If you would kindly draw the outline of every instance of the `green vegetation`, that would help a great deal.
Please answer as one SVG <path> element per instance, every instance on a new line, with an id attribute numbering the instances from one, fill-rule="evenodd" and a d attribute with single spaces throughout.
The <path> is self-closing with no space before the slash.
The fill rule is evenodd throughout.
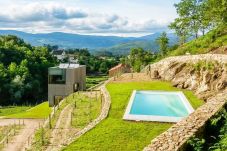
<path id="1" fill-rule="evenodd" d="M 130 52 L 130 55 L 124 58 L 122 58 L 121 62 L 130 66 L 131 66 L 134 72 L 138 72 L 144 67 L 149 64 L 152 60 L 154 60 L 156 56 L 153 54 L 141 48 L 132 48 Z"/>
<path id="2" fill-rule="evenodd" d="M 31 106 L 8 106 L 6 107 L 0 107 L 0 116 L 7 116 L 8 115 L 20 113 L 25 111 L 31 108 Z"/>
<path id="3" fill-rule="evenodd" d="M 108 79 L 108 76 L 102 75 L 98 75 L 100 76 L 87 76 L 86 79 L 86 87 L 87 89 L 96 85 Z"/>
<path id="4" fill-rule="evenodd" d="M 205 130 L 203 135 L 195 136 L 190 139 L 187 143 L 188 143 L 187 150 L 194 151 L 201 151 L 205 150 L 210 151 L 226 151 L 227 149 L 227 106 L 224 107 L 224 108 L 208 121 L 205 127 Z"/>
<path id="5" fill-rule="evenodd" d="M 226 26 L 222 26 L 209 32 L 205 35 L 186 43 L 175 50 L 169 52 L 167 56 L 170 55 L 176 56 L 177 55 L 185 55 L 187 52 L 191 54 L 200 54 L 207 53 L 220 47 L 227 45 L 227 30 Z"/>
<path id="6" fill-rule="evenodd" d="M 3 149 L 5 144 L 6 144 L 7 138 L 9 142 L 15 134 L 16 135 L 18 133 L 22 126 L 18 125 L 8 125 L 6 126 L 0 126 L 0 143 L 1 141 L 0 146 L 0 150 L 1 150 Z"/>
<path id="7" fill-rule="evenodd" d="M 70 56 L 76 58 L 74 59 L 78 59 L 79 64 L 86 65 L 86 72 L 90 74 L 99 73 L 101 73 L 106 74 L 110 68 L 114 66 L 119 62 L 119 58 L 117 57 L 113 57 L 112 55 L 106 54 L 102 55 L 101 57 L 95 56 L 91 54 L 90 53 L 87 49 L 68 49 L 70 50 L 66 50 L 66 51 Z M 65 62 L 68 62 L 68 58 L 67 59 L 66 57 Z"/>
<path id="8" fill-rule="evenodd" d="M 88 124 L 93 120 L 97 118 L 100 113 L 101 109 L 101 105 L 100 92 L 95 91 L 97 92 L 93 92 L 90 95 L 88 91 L 86 96 L 86 94 L 82 94 L 74 96 L 75 98 L 76 96 L 76 100 L 74 103 L 73 117 L 72 122 L 72 126 L 76 128 L 82 128 L 86 126 Z M 93 96 L 88 96 L 91 95 Z"/>
<path id="9" fill-rule="evenodd" d="M 193 36 L 198 39 L 199 33 L 200 32 L 202 32 L 204 36 L 206 30 L 207 31 L 223 25 L 226 24 L 227 20 L 227 14 L 226 16 L 227 9 L 226 4 L 226 0 L 182 0 L 177 4 L 175 4 L 176 10 L 179 17 L 175 19 L 175 21 L 169 25 L 170 28 L 175 30 L 176 34 L 179 36 L 180 40 L 180 44 L 184 43 L 188 37 Z"/>
<path id="10" fill-rule="evenodd" d="M 0 142 L 1 142 L 3 138 L 4 138 L 6 134 L 9 130 L 9 127 L 11 126 L 0 126 Z"/>
<path id="11" fill-rule="evenodd" d="M 78 92 L 80 93 L 76 93 L 72 94 L 66 98 L 64 102 L 62 102 L 58 110 L 56 110 L 54 115 L 52 119 L 51 120 L 51 128 L 55 127 L 56 123 L 59 118 L 60 114 L 64 108 L 68 105 L 74 106 L 73 107 L 71 126 L 76 129 L 72 129 L 73 131 L 77 130 L 78 131 L 85 127 L 88 123 L 97 118 L 100 114 L 101 109 L 100 92 Z M 37 151 L 45 149 L 49 143 L 50 137 L 51 137 L 51 133 L 53 129 L 49 128 L 49 124 L 45 127 L 41 127 L 40 130 L 39 128 L 35 134 L 35 138 L 31 150 L 37 150 Z"/>
<path id="12" fill-rule="evenodd" d="M 31 108 L 28 110 L 22 112 L 9 115 L 5 116 L 7 118 L 47 118 L 49 114 L 50 114 L 52 110 L 51 111 L 51 106 L 50 108 L 48 102 L 44 102 L 36 106 Z"/>
<path id="13" fill-rule="evenodd" d="M 161 54 L 164 55 L 166 54 L 168 46 L 169 40 L 167 36 L 166 32 L 164 32 L 160 35 L 161 36 L 157 38 L 156 41 L 159 45 L 160 51 Z"/>
<path id="14" fill-rule="evenodd" d="M 209 71 L 210 73 L 214 73 L 217 68 L 218 70 L 221 66 L 221 64 L 220 64 L 216 61 L 201 61 L 203 60 L 199 61 L 198 62 L 194 64 L 190 64 L 192 67 L 193 65 L 193 68 L 197 71 Z"/>
<path id="15" fill-rule="evenodd" d="M 56 64 L 56 60 L 51 56 L 47 47 L 34 47 L 26 43 L 21 39 L 20 39 L 15 36 L 10 35 L 8 36 L 0 36 L 0 105 L 27 104 L 34 104 L 40 102 L 46 98 L 47 98 L 47 84 L 48 80 L 47 76 L 48 71 L 48 67 L 54 66 Z"/>
<path id="16" fill-rule="evenodd" d="M 68 101 L 61 102 L 59 105 L 58 109 L 52 108 L 56 111 L 54 111 L 54 115 L 49 122 L 45 127 L 43 126 L 40 127 L 35 133 L 35 137 L 33 141 L 34 141 L 32 145 L 30 150 L 33 151 L 37 151 L 44 150 L 47 146 L 49 143 L 52 130 L 53 127 L 55 127 L 57 121 L 60 115 L 60 114 L 65 107 L 70 103 L 71 103 L 71 102 L 67 100 Z"/>
<path id="17" fill-rule="evenodd" d="M 151 82 L 141 82 L 119 83 L 108 83 L 107 88 L 110 93 L 112 102 L 110 111 L 108 117 L 100 123 L 93 129 L 87 133 L 82 136 L 63 150 L 77 150 L 86 151 L 93 150 L 100 151 L 107 150 L 111 151 L 120 150 L 142 150 L 145 146 L 149 144 L 151 139 L 155 138 L 155 137 L 168 129 L 172 124 L 168 123 L 150 122 L 144 122 L 126 121 L 122 119 L 124 113 L 129 100 L 131 94 L 133 90 L 160 90 L 175 91 L 180 89 L 172 87 L 170 83 L 166 82 L 156 81 Z M 203 104 L 204 102 L 195 97 L 191 91 L 183 91 L 184 93 L 190 101 L 193 107 L 196 108 Z"/>

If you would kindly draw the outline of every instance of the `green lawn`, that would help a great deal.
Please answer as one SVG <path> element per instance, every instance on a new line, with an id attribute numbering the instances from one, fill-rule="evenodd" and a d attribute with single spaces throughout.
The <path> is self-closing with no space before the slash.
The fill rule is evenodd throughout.
<path id="1" fill-rule="evenodd" d="M 102 75 L 100 76 L 87 76 L 86 79 L 86 87 L 87 89 L 96 85 L 103 81 L 107 80 L 108 78 L 108 76 L 104 76 Z"/>
<path id="2" fill-rule="evenodd" d="M 157 81 L 150 82 L 141 82 L 119 83 L 108 83 L 107 88 L 110 93 L 112 102 L 111 107 L 108 118 L 104 120 L 100 123 L 93 129 L 65 148 L 64 150 L 73 151 L 71 150 L 90 151 L 106 151 L 104 150 L 113 151 L 119 151 L 121 150 L 126 151 L 137 150 L 141 150 L 150 143 L 151 140 L 160 134 L 168 129 L 172 124 L 168 123 L 150 122 L 140 122 L 126 121 L 122 119 L 124 112 L 129 100 L 131 94 L 133 90 L 160 90 L 175 91 L 180 89 L 172 87 L 170 83 Z M 203 104 L 203 102 L 195 97 L 191 91 L 184 91 L 183 92 L 190 101 L 193 107 L 196 108 Z"/>
<path id="3" fill-rule="evenodd" d="M 99 94 L 99 91 L 97 94 L 97 100 L 96 97 L 89 97 L 87 96 L 82 94 L 78 95 L 78 94 L 74 97 L 76 97 L 76 107 L 73 111 L 73 116 L 72 125 L 76 128 L 82 128 L 86 126 L 88 124 L 93 120 L 97 118 L 100 114 L 101 108 L 101 102 Z"/>
<path id="4" fill-rule="evenodd" d="M 51 112 L 51 106 L 50 108 L 48 102 L 44 102 L 36 106 L 31 108 L 28 110 L 21 112 L 5 116 L 7 118 L 44 118 L 48 117 L 48 116 Z"/>
<path id="5" fill-rule="evenodd" d="M 8 107 L 4 107 L 0 108 L 0 116 L 5 116 L 9 115 L 23 112 L 31 108 L 31 106 L 6 106 Z"/>

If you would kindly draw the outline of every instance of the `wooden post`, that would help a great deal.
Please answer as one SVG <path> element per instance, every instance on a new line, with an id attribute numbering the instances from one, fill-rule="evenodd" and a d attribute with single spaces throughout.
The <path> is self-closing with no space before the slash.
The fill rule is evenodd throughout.
<path id="1" fill-rule="evenodd" d="M 28 138 L 28 146 L 29 144 L 30 135 Z"/>
<path id="2" fill-rule="evenodd" d="M 103 105 L 102 97 L 102 93 L 100 93 L 101 106 L 101 110 Z"/>
<path id="3" fill-rule="evenodd" d="M 44 128 L 42 126 L 41 131 L 41 144 L 44 145 Z"/>
<path id="4" fill-rule="evenodd" d="M 58 100 L 58 110 L 59 108 L 59 98 Z"/>
<path id="5" fill-rule="evenodd" d="M 6 138 L 6 142 L 8 145 L 8 134 L 7 132 Z"/>
<path id="6" fill-rule="evenodd" d="M 73 112 L 71 112 L 71 127 L 73 124 Z"/>
<path id="7" fill-rule="evenodd" d="M 49 128 L 51 129 L 52 128 L 51 121 L 51 115 L 49 113 Z"/>
<path id="8" fill-rule="evenodd" d="M 53 109 L 54 110 L 53 115 L 55 118 L 55 105 Z"/>
<path id="9" fill-rule="evenodd" d="M 92 88 L 90 89 L 91 97 L 89 98 L 92 98 Z"/>
<path id="10" fill-rule="evenodd" d="M 92 119 L 91 118 L 91 99 L 89 102 L 89 121 L 90 123 Z"/>

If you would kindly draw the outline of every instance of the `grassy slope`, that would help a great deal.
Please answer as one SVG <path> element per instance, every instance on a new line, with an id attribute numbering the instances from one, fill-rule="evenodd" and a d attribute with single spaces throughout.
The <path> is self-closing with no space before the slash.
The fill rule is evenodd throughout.
<path id="1" fill-rule="evenodd" d="M 107 80 L 108 78 L 108 76 L 87 76 L 86 79 L 86 87 L 87 89 L 96 85 L 103 81 Z"/>
<path id="2" fill-rule="evenodd" d="M 53 128 L 56 124 L 57 120 L 59 117 L 62 110 L 69 104 L 75 105 L 75 100 L 76 102 L 76 108 L 74 108 L 73 113 L 72 126 L 78 130 L 80 130 L 86 126 L 90 121 L 95 119 L 100 115 L 101 103 L 100 98 L 97 94 L 97 101 L 96 98 L 91 98 L 87 96 L 82 93 L 78 94 L 79 93 L 74 93 L 67 97 L 65 101 L 61 104 L 60 109 L 55 112 L 55 116 L 53 116 L 52 121 L 52 126 Z M 53 129 L 49 129 L 49 127 L 46 127 L 42 130 L 44 130 L 44 145 L 41 144 L 42 140 L 41 142 L 42 134 L 41 136 L 42 129 L 37 130 L 35 134 L 35 144 L 34 142 L 31 148 L 32 151 L 36 151 L 45 150 L 49 142 L 52 130 Z M 91 111 L 90 113 L 89 109 L 90 107 Z M 91 101 L 91 105 L 90 103 Z"/>
<path id="3" fill-rule="evenodd" d="M 48 102 L 44 102 L 28 110 L 22 112 L 9 115 L 6 116 L 6 118 L 44 118 L 48 117 L 48 116 L 51 112 L 51 108 L 49 106 Z"/>
<path id="4" fill-rule="evenodd" d="M 179 47 L 179 48 L 175 50 L 170 52 L 168 55 L 174 55 L 172 56 L 179 55 L 183 55 L 187 52 L 191 53 L 192 54 L 200 54 L 207 53 L 213 50 L 222 46 L 226 46 L 227 44 L 227 27 L 225 26 L 223 26 L 209 32 L 203 36 L 202 36 L 197 39 L 196 39 L 184 44 L 184 45 Z"/>
<path id="5" fill-rule="evenodd" d="M 31 108 L 32 107 L 26 106 L 6 106 L 8 107 L 0 108 L 0 116 L 7 116 L 8 115 L 20 113 L 25 111 Z"/>
<path id="6" fill-rule="evenodd" d="M 180 89 L 172 87 L 171 84 L 167 82 L 154 81 L 152 82 L 142 82 L 120 83 L 111 83 L 107 85 L 107 89 L 109 90 L 111 97 L 112 102 L 111 107 L 108 118 L 103 121 L 95 128 L 81 137 L 63 150 L 70 150 L 68 151 L 74 150 L 87 151 L 91 150 L 102 151 L 106 150 L 110 151 L 123 150 L 142 150 L 145 146 L 149 144 L 151 140 L 169 128 L 172 124 L 168 123 L 148 122 L 138 122 L 126 121 L 122 120 L 123 115 L 131 94 L 134 89 L 141 90 L 160 90 L 175 91 Z M 192 92 L 188 91 L 183 91 L 187 97 L 190 101 L 193 107 L 196 108 L 203 104 L 203 102 L 195 97 Z"/>
<path id="7" fill-rule="evenodd" d="M 97 93 L 97 99 L 92 97 L 90 97 L 81 94 L 76 96 L 76 107 L 73 111 L 73 116 L 72 125 L 76 128 L 82 128 L 86 126 L 90 121 L 95 119 L 100 115 L 101 107 L 101 102 L 100 98 Z"/>

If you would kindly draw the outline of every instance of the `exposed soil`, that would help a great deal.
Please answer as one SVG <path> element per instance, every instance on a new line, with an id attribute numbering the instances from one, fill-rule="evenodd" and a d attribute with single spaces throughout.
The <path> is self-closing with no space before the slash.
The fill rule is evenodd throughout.
<path id="1" fill-rule="evenodd" d="M 47 151 L 55 151 L 60 149 L 65 143 L 65 141 L 76 133 L 77 129 L 73 128 L 71 125 L 71 114 L 73 110 L 73 106 L 71 103 L 64 108 L 60 114 L 59 119 L 57 121 L 56 125 L 53 130 L 51 134 L 50 143 L 50 144 L 47 149 Z"/>
<path id="2" fill-rule="evenodd" d="M 43 125 L 40 123 L 43 123 L 43 120 L 37 119 L 0 119 L 0 126 L 4 126 L 8 125 L 19 124 L 19 120 L 22 126 L 20 130 L 18 135 L 14 136 L 5 147 L 3 150 L 4 151 L 25 151 L 26 149 L 26 148 L 31 141 L 31 137 L 33 137 L 35 130 L 40 126 L 38 125 Z"/>

